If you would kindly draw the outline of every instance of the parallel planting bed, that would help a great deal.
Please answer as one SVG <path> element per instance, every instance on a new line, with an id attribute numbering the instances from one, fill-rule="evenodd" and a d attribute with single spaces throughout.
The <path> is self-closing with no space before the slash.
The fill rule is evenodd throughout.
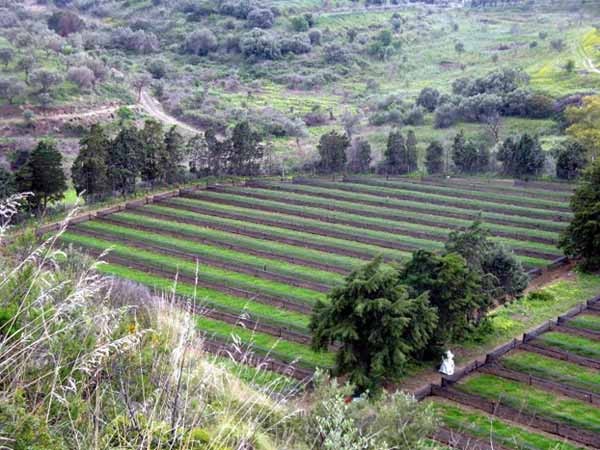
<path id="1" fill-rule="evenodd" d="M 540 450 L 551 449 L 568 450 L 600 447 L 600 307 L 596 298 L 582 313 L 566 315 L 558 323 L 526 337 L 525 341 L 499 357 L 488 358 L 488 362 L 469 375 L 434 391 L 435 396 L 428 399 L 442 419 L 442 429 L 437 438 L 445 441 L 451 441 L 456 448 L 467 448 L 466 442 L 477 444 L 468 448 L 489 449 L 492 441 L 495 448 Z"/>
<path id="2" fill-rule="evenodd" d="M 481 180 L 417 180 L 402 178 L 389 179 L 366 177 L 336 182 L 324 179 L 299 179 L 292 182 L 254 181 L 244 186 L 217 186 L 210 189 L 184 191 L 180 196 L 160 199 L 70 226 L 62 238 L 64 243 L 80 247 L 95 255 L 112 248 L 101 271 L 164 291 L 174 291 L 180 299 L 192 299 L 203 308 L 197 320 L 198 327 L 208 333 L 215 342 L 229 343 L 236 334 L 257 354 L 310 370 L 334 365 L 334 352 L 316 353 L 310 349 L 309 323 L 311 311 L 317 301 L 327 301 L 327 293 L 354 268 L 380 254 L 388 261 L 401 261 L 417 249 L 441 250 L 451 230 L 468 226 L 481 215 L 497 240 L 512 248 L 525 266 L 531 269 L 545 267 L 561 255 L 555 246 L 559 233 L 569 220 L 568 203 L 571 187 L 563 184 L 547 184 L 522 187 L 511 184 Z"/>

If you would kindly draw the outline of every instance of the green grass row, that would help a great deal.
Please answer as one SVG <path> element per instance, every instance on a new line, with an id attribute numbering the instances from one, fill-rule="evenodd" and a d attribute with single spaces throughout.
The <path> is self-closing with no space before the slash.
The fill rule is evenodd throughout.
<path id="1" fill-rule="evenodd" d="M 191 237 L 215 240 L 221 242 L 225 245 L 238 245 L 244 248 L 269 252 L 278 255 L 300 258 L 350 270 L 365 262 L 361 259 L 319 251 L 282 243 L 250 237 L 195 225 L 164 220 L 143 215 L 123 212 L 111 215 L 111 217 L 135 226 L 136 224 L 153 227 L 157 227 L 157 231 L 164 231 L 177 232 Z M 182 211 L 178 216 L 186 218 L 193 218 L 204 217 L 190 212 Z M 158 209 L 153 210 L 165 214 L 173 214 L 173 210 L 168 208 Z"/>
<path id="2" fill-rule="evenodd" d="M 447 402 L 433 400 L 434 410 L 446 427 L 457 432 L 462 432 L 474 437 L 494 443 L 508 449 L 521 450 L 525 449 L 530 450 L 580 450 L 581 448 L 523 428 L 511 423 L 478 411 Z"/>
<path id="3" fill-rule="evenodd" d="M 600 372 L 596 370 L 565 361 L 561 361 L 554 358 L 544 356 L 536 353 L 523 351 L 509 354 L 502 358 L 502 365 L 510 369 L 526 373 L 530 375 L 538 377 L 595 393 L 600 395 Z"/>
<path id="4" fill-rule="evenodd" d="M 385 203 L 387 208 L 409 208 L 414 210 L 414 212 L 421 211 L 431 214 L 437 212 L 449 213 L 476 219 L 480 217 L 484 220 L 491 219 L 511 222 L 516 226 L 520 224 L 532 225 L 536 227 L 542 225 L 546 229 L 558 232 L 566 227 L 566 223 L 556 222 L 535 218 L 529 218 L 526 213 L 520 216 L 503 214 L 496 212 L 483 212 L 479 209 L 475 208 L 440 205 L 438 204 L 434 205 L 421 201 L 405 200 L 378 195 L 366 194 L 355 192 L 350 192 L 346 190 L 336 189 L 337 184 L 332 183 L 333 187 L 322 187 L 307 185 L 279 183 L 273 183 L 272 185 L 283 191 L 299 191 L 308 194 L 316 195 L 329 194 L 351 202 L 355 201 Z"/>
<path id="5" fill-rule="evenodd" d="M 318 208 L 333 207 L 355 211 L 361 217 L 366 217 L 360 214 L 370 213 L 374 216 L 394 217 L 386 220 L 411 223 L 411 219 L 420 219 L 440 224 L 440 226 L 467 227 L 472 224 L 473 220 L 461 219 L 436 215 L 430 211 L 429 213 L 394 209 L 364 204 L 358 204 L 351 201 L 337 200 L 320 197 L 316 194 L 302 194 L 285 191 L 250 188 L 244 188 L 244 191 L 255 193 L 262 196 L 267 196 L 270 200 L 291 206 L 290 201 L 309 202 L 310 206 Z M 541 237 L 552 240 L 557 240 L 558 233 L 528 228 L 491 223 L 484 224 L 493 232 L 498 231 L 518 234 L 525 237 L 530 236 Z M 231 189 L 227 192 L 236 193 L 238 189 Z"/>
<path id="6" fill-rule="evenodd" d="M 238 315 L 245 314 L 250 314 L 253 319 L 263 323 L 292 328 L 300 332 L 307 332 L 310 319 L 307 315 L 297 312 L 285 310 L 244 298 L 237 297 L 214 290 L 172 279 L 169 279 L 120 265 L 106 263 L 100 265 L 98 269 L 102 273 L 133 281 L 169 295 L 173 293 L 181 297 L 187 298 L 201 306 Z"/>
<path id="7" fill-rule="evenodd" d="M 553 420 L 559 421 L 569 425 L 593 432 L 600 433 L 600 409 L 588 403 L 581 401 L 560 396 L 554 393 L 535 388 L 522 383 L 512 381 L 488 374 L 477 374 L 456 385 L 459 390 L 472 394 L 478 395 L 491 401 L 500 401 L 504 404 L 513 408 L 518 411 L 523 411 L 532 415 L 538 415 Z"/>
<path id="8" fill-rule="evenodd" d="M 416 201 L 430 201 L 435 200 L 443 203 L 460 201 L 461 205 L 473 209 L 487 209 L 494 210 L 498 212 L 504 212 L 508 215 L 519 213 L 526 215 L 532 213 L 548 218 L 550 220 L 558 213 L 551 211 L 529 207 L 510 205 L 488 201 L 471 199 L 454 196 L 450 196 L 397 189 L 390 188 L 379 186 L 370 186 L 362 184 L 323 181 L 319 181 L 320 185 L 336 189 L 381 196 L 392 195 L 405 195 Z M 562 214 L 567 215 L 570 213 L 563 213 Z"/>
<path id="9" fill-rule="evenodd" d="M 152 252 L 110 241 L 77 234 L 72 232 L 64 233 L 62 238 L 65 242 L 99 250 L 111 249 L 111 254 L 117 255 L 130 261 L 145 264 L 160 269 L 181 273 L 185 275 L 209 282 L 214 282 L 235 287 L 259 294 L 265 294 L 306 303 L 307 304 L 314 304 L 317 300 L 326 301 L 325 294 L 308 289 L 293 286 L 240 273 L 225 270 L 207 265 L 198 265 L 192 261 Z"/>
<path id="10" fill-rule="evenodd" d="M 229 358 L 216 356 L 209 359 L 214 364 L 225 369 L 237 378 L 250 385 L 267 394 L 274 393 L 284 393 L 294 392 L 298 390 L 303 389 L 303 385 L 297 380 L 278 373 L 261 368 L 254 367 L 239 363 Z"/>
<path id="11" fill-rule="evenodd" d="M 600 360 L 600 341 L 588 339 L 580 336 L 559 332 L 548 332 L 539 336 L 538 338 L 543 344 L 564 350 L 579 356 Z"/>
<path id="12" fill-rule="evenodd" d="M 179 218 L 195 219 L 217 225 L 223 225 L 232 226 L 242 230 L 254 232 L 266 233 L 274 239 L 279 238 L 290 238 L 318 245 L 320 244 L 341 249 L 350 249 L 363 252 L 371 257 L 381 254 L 393 260 L 402 260 L 408 256 L 408 252 L 385 248 L 353 241 L 319 235 L 306 232 L 295 231 L 277 227 L 252 223 L 241 220 L 237 220 L 211 216 L 184 210 L 154 205 L 148 205 L 143 208 L 149 212 L 154 212 L 170 216 L 175 220 Z"/>
<path id="13" fill-rule="evenodd" d="M 82 229 L 100 232 L 125 238 L 138 243 L 147 243 L 177 250 L 227 263 L 243 264 L 253 269 L 289 276 L 304 280 L 317 282 L 326 285 L 333 286 L 343 282 L 343 277 L 339 274 L 281 261 L 260 257 L 237 251 L 222 248 L 158 233 L 152 233 L 128 227 L 115 225 L 110 223 L 94 221 L 88 221 L 78 226 Z"/>
<path id="14" fill-rule="evenodd" d="M 417 224 L 409 221 L 393 221 L 386 219 L 362 216 L 343 212 L 333 212 L 326 209 L 286 204 L 284 198 L 281 198 L 281 202 L 258 199 L 246 196 L 227 193 L 220 193 L 208 191 L 195 193 L 196 199 L 223 199 L 242 203 L 251 208 L 255 206 L 262 206 L 281 209 L 282 214 L 293 214 L 302 213 L 313 214 L 335 220 L 342 220 L 354 222 L 358 225 L 373 225 L 392 228 L 397 228 L 402 232 L 426 232 L 445 240 L 452 230 L 440 221 L 440 226 L 429 226 Z M 559 254 L 556 246 L 542 243 L 506 238 L 494 238 L 512 248 L 537 250 L 553 254 Z M 170 201 L 170 203 L 194 206 L 194 200 L 187 198 L 177 198 Z M 265 217 L 270 217 L 268 213 L 264 212 Z M 327 222 L 328 229 L 331 222 Z M 236 207 L 228 207 L 229 210 Z"/>
<path id="15" fill-rule="evenodd" d="M 434 186 L 471 192 L 475 191 L 492 195 L 498 194 L 510 196 L 516 198 L 522 198 L 523 196 L 552 198 L 551 200 L 563 203 L 568 202 L 572 192 L 567 190 L 561 189 L 565 186 L 573 187 L 575 186 L 559 182 L 555 183 L 558 190 L 554 190 L 550 188 L 545 188 L 538 185 L 529 185 L 521 187 L 510 185 L 500 179 L 490 178 L 485 178 L 481 176 L 457 178 L 452 177 L 448 178 L 428 179 L 424 180 L 406 177 L 392 178 L 385 180 L 380 176 L 374 175 L 355 175 L 351 178 L 367 181 L 366 182 L 376 181 L 375 182 L 383 181 L 391 183 L 410 183 L 425 186 Z"/>
<path id="16" fill-rule="evenodd" d="M 192 218 L 216 224 L 227 225 L 251 231 L 267 233 L 272 236 L 277 237 L 298 239 L 314 243 L 318 243 L 343 249 L 349 248 L 363 251 L 372 257 L 381 254 L 393 260 L 400 261 L 408 256 L 410 252 L 418 249 L 439 250 L 443 249 L 443 242 L 433 241 L 389 233 L 332 224 L 315 220 L 311 220 L 309 225 L 308 220 L 283 214 L 269 213 L 233 206 L 217 204 L 196 199 L 186 199 L 173 200 L 168 203 L 162 203 L 163 206 L 149 205 L 145 206 L 146 210 L 176 217 Z M 233 213 L 257 220 L 265 218 L 281 223 L 281 227 L 272 225 L 264 225 L 240 219 L 233 219 L 188 211 L 177 206 L 195 206 L 219 213 Z M 290 223 L 294 224 L 301 223 L 322 229 L 324 233 L 332 229 L 349 235 L 347 239 L 338 238 L 314 233 L 291 230 L 284 227 Z M 354 236 L 364 235 L 371 238 L 394 242 L 398 244 L 407 246 L 407 251 L 354 241 L 350 238 Z M 521 255 L 517 258 L 528 267 L 545 267 L 548 263 L 548 259 Z M 531 243 L 533 247 L 544 244 Z M 547 250 L 537 248 L 533 250 Z"/>
<path id="17" fill-rule="evenodd" d="M 543 207 L 550 209 L 555 208 L 568 207 L 568 201 L 549 200 L 541 198 L 534 198 L 521 195 L 509 195 L 496 192 L 484 192 L 470 189 L 467 187 L 463 188 L 442 186 L 411 181 L 395 180 L 391 181 L 383 179 L 369 178 L 362 178 L 358 179 L 354 177 L 350 183 L 360 185 L 377 186 L 397 189 L 404 193 L 407 190 L 434 194 L 447 195 L 454 198 L 466 195 L 494 203 L 499 203 L 500 200 L 517 206 L 526 206 L 529 204 L 533 208 L 540 209 Z"/>
<path id="18" fill-rule="evenodd" d="M 222 322 L 202 317 L 197 317 L 196 322 L 199 329 L 206 333 L 219 339 L 229 341 L 234 336 L 240 337 L 241 341 L 247 344 L 251 344 L 256 353 L 269 354 L 278 359 L 288 362 L 292 362 L 297 360 L 313 367 L 333 367 L 335 358 L 335 354 L 331 352 L 315 352 L 308 346 L 293 342 L 281 340 L 273 336 Z"/>
<path id="19" fill-rule="evenodd" d="M 342 233 L 352 236 L 373 238 L 388 242 L 393 242 L 417 248 L 424 248 L 433 250 L 442 248 L 443 244 L 439 242 L 386 232 L 326 222 L 314 219 L 309 219 L 282 213 L 273 213 L 255 209 L 216 203 L 207 200 L 183 198 L 181 199 L 175 199 L 171 204 L 202 207 L 218 213 L 234 213 L 248 219 L 263 220 L 267 220 L 281 224 L 282 228 L 288 225 L 297 225 L 320 229 L 325 233 L 331 231 Z"/>
<path id="20" fill-rule="evenodd" d="M 583 313 L 579 315 L 568 321 L 567 325 L 573 327 L 582 329 L 586 329 L 594 331 L 600 331 L 600 315 L 588 314 Z"/>

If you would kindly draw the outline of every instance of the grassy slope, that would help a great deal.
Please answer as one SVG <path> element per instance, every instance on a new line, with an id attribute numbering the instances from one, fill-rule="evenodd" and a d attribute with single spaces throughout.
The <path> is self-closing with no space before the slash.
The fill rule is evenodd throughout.
<path id="1" fill-rule="evenodd" d="M 545 417 L 563 422 L 570 425 L 594 432 L 600 432 L 600 409 L 582 401 L 567 398 L 520 383 L 485 374 L 477 374 L 456 385 L 459 390 L 481 396 L 492 401 L 501 400 L 504 404 L 531 414 L 539 414 Z"/>
<path id="2" fill-rule="evenodd" d="M 584 314 L 579 315 L 572 319 L 568 321 L 567 325 L 578 328 L 587 329 L 594 331 L 600 331 L 600 316 L 592 314 Z"/>
<path id="3" fill-rule="evenodd" d="M 234 226 L 240 229 L 257 232 L 266 233 L 275 238 L 279 237 L 288 238 L 336 247 L 342 249 L 352 249 L 362 251 L 372 256 L 382 254 L 387 257 L 394 260 L 403 260 L 408 253 L 397 250 L 380 247 L 370 244 L 359 243 L 354 241 L 322 236 L 305 232 L 294 231 L 272 226 L 255 224 L 240 220 L 236 220 L 210 216 L 202 214 L 165 207 L 157 206 L 145 206 L 147 211 L 170 215 L 175 218 L 179 217 L 186 218 L 198 219 L 212 223 Z"/>
<path id="4" fill-rule="evenodd" d="M 145 232 L 131 228 L 101 222 L 91 221 L 80 225 L 82 229 L 107 233 L 128 239 L 136 242 L 153 244 L 211 258 L 225 263 L 227 262 L 243 264 L 253 268 L 306 280 L 319 282 L 328 285 L 334 285 L 343 281 L 343 277 L 339 274 L 323 271 L 281 261 L 259 257 L 240 252 L 203 244 L 156 233 Z"/>
<path id="5" fill-rule="evenodd" d="M 233 296 L 209 289 L 205 289 L 201 287 L 167 278 L 161 277 L 138 270 L 114 264 L 103 264 L 98 268 L 103 273 L 116 276 L 142 284 L 168 295 L 174 293 L 179 296 L 193 300 L 199 305 L 241 315 L 248 315 L 254 319 L 280 326 L 286 326 L 302 332 L 306 332 L 310 318 L 304 314 L 280 309 L 247 299 Z"/>
<path id="6" fill-rule="evenodd" d="M 580 356 L 596 359 L 600 359 L 600 342 L 575 335 L 558 332 L 547 332 L 538 337 L 538 338 L 543 344 L 561 349 Z"/>
<path id="7" fill-rule="evenodd" d="M 529 431 L 514 424 L 475 410 L 468 409 L 448 402 L 434 400 L 432 403 L 443 424 L 450 429 L 465 433 L 484 440 L 491 440 L 495 443 L 509 449 L 520 450 L 525 448 L 529 450 L 576 450 L 581 448 L 544 435 Z"/>
<path id="8" fill-rule="evenodd" d="M 361 226 L 371 224 L 380 226 L 397 228 L 402 231 L 425 232 L 435 235 L 445 240 L 451 229 L 444 226 L 443 218 L 438 217 L 441 226 L 437 227 L 409 223 L 411 222 L 394 221 L 387 219 L 374 218 L 340 212 L 331 212 L 324 209 L 283 204 L 284 200 L 283 195 L 280 203 L 248 197 L 241 195 L 209 192 L 203 193 L 198 198 L 226 199 L 244 203 L 249 207 L 259 205 L 280 208 L 283 214 L 306 213 L 316 214 L 334 220 L 345 220 L 355 222 Z M 550 253 L 558 253 L 556 246 L 545 244 L 507 238 L 495 238 L 513 248 L 537 250 Z M 173 200 L 174 203 L 193 206 L 196 200 L 186 198 Z M 238 207 L 228 207 L 220 205 L 210 207 L 227 211 L 247 211 Z M 405 242 L 409 244 L 420 242 L 420 248 L 427 248 L 420 239 L 408 238 Z M 278 217 L 270 213 L 257 211 L 254 215 L 267 218 Z M 295 217 L 293 222 L 312 224 L 316 222 Z M 336 227 L 328 222 L 326 226 L 330 229 L 336 229 Z M 206 207 L 206 203 L 196 203 L 198 205 Z M 424 240 L 429 244 L 431 241 Z"/>
<path id="9" fill-rule="evenodd" d="M 489 314 L 493 329 L 492 333 L 475 342 L 458 344 L 466 350 L 460 359 L 465 360 L 490 350 L 554 318 L 568 310 L 600 293 L 600 277 L 596 275 L 582 274 L 578 273 L 574 279 L 555 282 L 541 290 L 550 293 L 556 298 L 554 302 L 532 300 L 527 297 L 498 308 Z"/>
<path id="10" fill-rule="evenodd" d="M 580 366 L 576 364 L 558 360 L 540 355 L 535 353 L 522 351 L 509 354 L 502 358 L 502 363 L 505 367 L 539 377 L 596 393 L 600 395 L 600 374 L 598 371 Z"/>
<path id="11" fill-rule="evenodd" d="M 66 242 L 102 250 L 111 249 L 111 253 L 127 259 L 170 271 L 184 273 L 189 276 L 232 285 L 255 292 L 278 296 L 297 300 L 311 304 L 319 300 L 325 301 L 325 295 L 308 289 L 296 287 L 236 272 L 228 271 L 207 265 L 198 265 L 191 261 L 139 249 L 118 243 L 68 232 L 62 237 Z"/>

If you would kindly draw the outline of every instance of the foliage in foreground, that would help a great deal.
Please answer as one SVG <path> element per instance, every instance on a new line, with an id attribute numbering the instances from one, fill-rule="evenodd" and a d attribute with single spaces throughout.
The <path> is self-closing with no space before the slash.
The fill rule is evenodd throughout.
<path id="1" fill-rule="evenodd" d="M 315 394 L 299 402 L 280 391 L 281 384 L 276 377 L 261 376 L 261 369 L 246 370 L 256 375 L 243 377 L 249 382 L 243 382 L 229 370 L 203 353 L 194 317 L 164 297 L 158 298 L 136 284 L 104 278 L 97 273 L 97 264 L 76 253 L 55 250 L 56 235 L 38 244 L 32 239 L 22 238 L 5 253 L 0 265 L 0 427 L 15 449 L 48 450 L 87 449 L 209 449 L 214 450 L 253 449 L 260 450 L 357 449 L 374 450 L 431 448 L 424 438 L 436 428 L 432 411 L 409 396 L 398 393 L 382 396 L 376 403 L 366 400 L 348 403 L 344 400 L 353 387 L 339 387 L 334 381 L 318 378 Z M 2 214 L 8 218 L 18 210 L 16 205 L 2 206 Z M 248 355 L 243 347 L 240 356 Z"/>

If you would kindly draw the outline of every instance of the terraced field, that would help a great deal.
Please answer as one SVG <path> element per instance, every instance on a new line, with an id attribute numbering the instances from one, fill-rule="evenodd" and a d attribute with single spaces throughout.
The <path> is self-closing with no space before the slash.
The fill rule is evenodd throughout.
<path id="1" fill-rule="evenodd" d="M 428 398 L 441 418 L 442 426 L 437 438 L 463 450 L 469 441 L 471 448 L 490 449 L 492 441 L 495 449 L 566 449 L 599 448 L 600 444 L 600 318 L 600 297 L 589 303 L 585 310 L 561 317 L 553 326 L 527 336 L 523 342 L 496 358 L 488 358 L 488 362 L 467 376 L 434 391 L 436 396 Z"/>
<path id="2" fill-rule="evenodd" d="M 467 226 L 481 216 L 499 241 L 511 247 L 527 268 L 543 268 L 561 255 L 554 243 L 569 219 L 568 202 L 571 186 L 553 183 L 520 187 L 510 183 L 477 179 L 435 180 L 365 177 L 339 182 L 322 179 L 298 179 L 291 183 L 257 179 L 243 187 L 217 186 L 210 189 L 185 191 L 180 196 L 160 199 L 70 226 L 62 238 L 64 242 L 97 255 L 108 248 L 112 249 L 102 270 L 109 274 L 135 281 L 163 291 L 173 292 L 182 299 L 192 299 L 202 306 L 197 321 L 199 328 L 207 332 L 216 343 L 230 344 L 235 334 L 259 355 L 308 370 L 333 365 L 334 352 L 316 353 L 311 350 L 308 326 L 313 305 L 319 300 L 327 302 L 327 293 L 354 268 L 380 254 L 388 261 L 400 261 L 417 249 L 440 250 L 451 230 Z"/>

